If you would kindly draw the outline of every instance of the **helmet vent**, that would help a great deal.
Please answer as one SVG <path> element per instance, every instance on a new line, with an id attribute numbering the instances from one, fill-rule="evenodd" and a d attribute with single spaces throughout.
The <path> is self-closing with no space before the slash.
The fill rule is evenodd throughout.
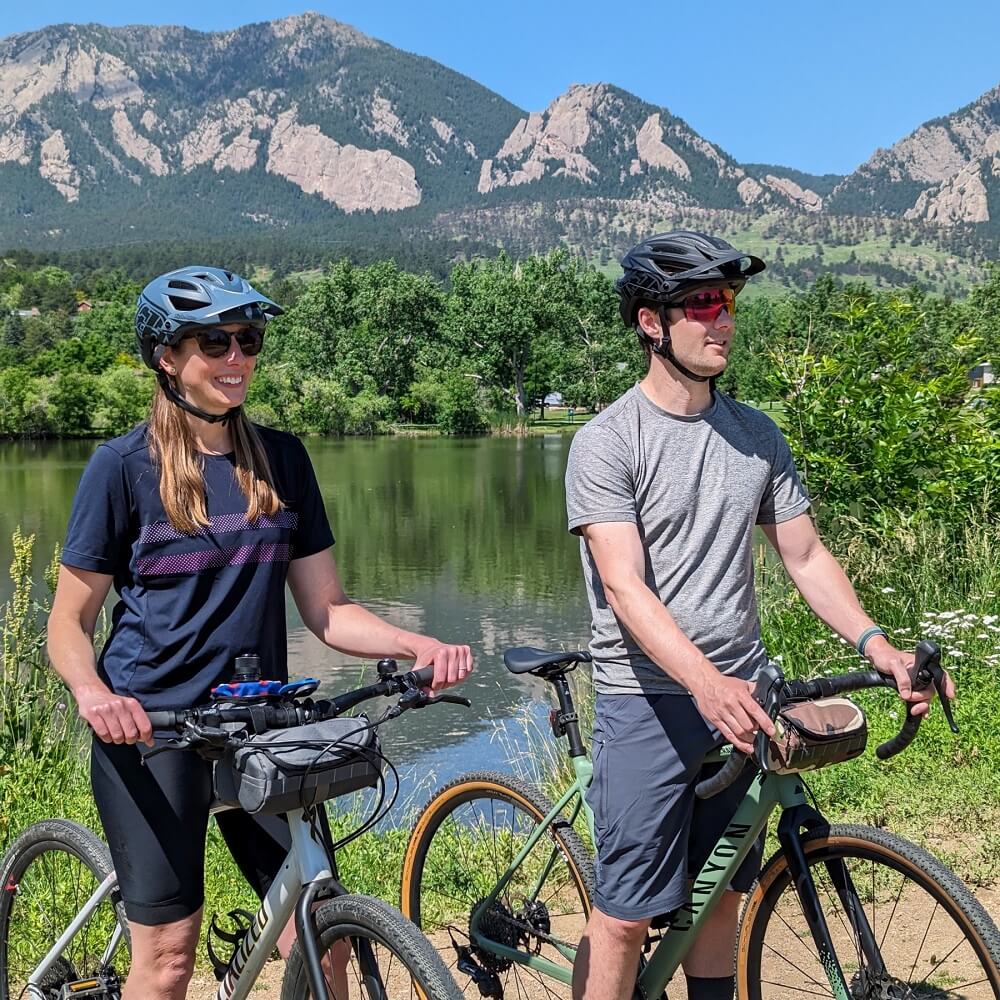
<path id="1" fill-rule="evenodd" d="M 174 279 L 168 282 L 168 288 L 174 288 L 197 292 L 199 290 L 197 286 L 190 282 Z"/>
<path id="2" fill-rule="evenodd" d="M 184 312 L 195 311 L 204 308 L 205 304 L 204 302 L 175 295 L 168 295 L 169 300 L 174 309 Z"/>

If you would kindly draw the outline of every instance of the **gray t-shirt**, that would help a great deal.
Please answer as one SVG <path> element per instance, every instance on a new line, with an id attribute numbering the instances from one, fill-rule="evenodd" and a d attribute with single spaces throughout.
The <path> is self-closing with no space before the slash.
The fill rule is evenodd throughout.
<path id="1" fill-rule="evenodd" d="M 769 416 L 716 391 L 710 408 L 693 416 L 674 415 L 659 408 L 636 385 L 577 432 L 571 448 L 565 477 L 569 529 L 578 535 L 582 526 L 599 522 L 635 522 L 646 553 L 645 579 L 692 641 L 722 673 L 749 678 L 768 660 L 761 638 L 753 574 L 752 540 L 754 524 L 779 523 L 804 513 L 810 506 L 784 437 Z M 593 622 L 590 648 L 594 661 L 595 686 L 599 693 L 684 693 L 684 689 L 655 664 L 622 627 L 608 604 L 597 569 L 585 541 L 581 537 L 581 555 Z"/>

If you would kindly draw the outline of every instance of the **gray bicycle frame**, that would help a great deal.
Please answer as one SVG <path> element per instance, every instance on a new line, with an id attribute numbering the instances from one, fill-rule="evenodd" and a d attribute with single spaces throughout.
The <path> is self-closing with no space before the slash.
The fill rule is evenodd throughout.
<path id="1" fill-rule="evenodd" d="M 249 994 L 267 959 L 276 946 L 280 934 L 293 916 L 296 901 L 306 885 L 332 876 L 326 849 L 301 809 L 287 812 L 292 843 L 288 854 L 230 962 L 216 994 L 217 1000 L 244 1000 Z M 113 872 L 105 878 L 30 976 L 26 988 L 28 995 L 38 1000 L 45 1000 L 39 984 L 58 959 L 64 949 L 96 910 L 117 888 L 117 876 Z M 101 959 L 102 967 L 108 966 L 124 935 L 118 922 Z M 231 807 L 214 805 L 213 814 Z"/>
<path id="2" fill-rule="evenodd" d="M 740 865 L 765 827 L 772 812 L 778 806 L 786 810 L 807 807 L 802 782 L 796 774 L 769 774 L 756 777 L 702 869 L 692 882 L 687 902 L 676 912 L 670 925 L 640 971 L 638 980 L 643 996 L 658 997 L 663 994 L 707 917 L 729 886 Z M 544 819 L 535 828 L 491 893 L 482 901 L 470 923 L 470 937 L 494 953 L 568 985 L 573 977 L 571 971 L 539 955 L 529 954 L 491 940 L 478 932 L 478 918 L 492 907 L 524 860 L 558 817 L 576 800 L 569 815 L 571 825 L 583 810 L 591 837 L 595 843 L 593 814 L 584 795 L 593 780 L 593 766 L 588 756 L 571 757 L 575 779 Z M 825 969 L 836 1000 L 849 1000 L 848 988 L 841 968 L 830 966 Z M 551 860 L 538 877 L 533 891 L 537 894 L 556 860 L 558 848 L 553 847 Z M 576 958 L 576 949 L 557 943 L 556 948 L 570 963 Z M 708 755 L 706 764 L 723 760 L 731 747 Z"/>

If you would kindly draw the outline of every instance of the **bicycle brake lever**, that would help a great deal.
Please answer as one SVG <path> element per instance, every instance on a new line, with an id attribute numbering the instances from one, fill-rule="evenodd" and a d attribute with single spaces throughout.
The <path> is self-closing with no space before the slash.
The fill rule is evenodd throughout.
<path id="1" fill-rule="evenodd" d="M 450 703 L 460 705 L 468 708 L 472 706 L 472 702 L 467 698 L 463 696 L 446 694 L 428 696 L 423 705 L 419 707 L 440 703 Z"/>
<path id="2" fill-rule="evenodd" d="M 944 671 L 940 664 L 940 649 L 938 645 L 927 640 L 922 640 L 916 645 L 915 658 L 916 674 L 913 687 L 917 690 L 923 690 L 933 684 L 939 699 L 949 727 L 954 734 L 959 734 L 959 729 L 954 719 L 950 700 L 944 690 Z"/>
<path id="3" fill-rule="evenodd" d="M 784 675 L 776 664 L 768 663 L 757 675 L 753 692 L 753 697 L 766 712 L 772 721 L 776 718 L 781 702 L 780 696 L 784 685 Z M 768 773 L 768 746 L 770 738 L 764 730 L 758 729 L 754 741 L 754 758 L 762 773 Z"/>

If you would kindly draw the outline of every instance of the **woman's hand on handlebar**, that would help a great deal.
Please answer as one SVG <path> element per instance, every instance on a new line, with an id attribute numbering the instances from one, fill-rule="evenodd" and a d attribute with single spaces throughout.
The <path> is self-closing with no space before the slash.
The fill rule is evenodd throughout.
<path id="1" fill-rule="evenodd" d="M 131 744 L 142 742 L 151 747 L 154 743 L 151 724 L 141 704 L 133 698 L 116 695 L 103 685 L 80 688 L 73 692 L 77 702 L 79 714 L 91 727 L 99 739 L 106 743 Z"/>
<path id="2" fill-rule="evenodd" d="M 865 649 L 866 655 L 879 672 L 894 677 L 900 697 L 910 703 L 909 714 L 919 717 L 928 715 L 931 702 L 935 696 L 935 689 L 933 685 L 929 685 L 921 690 L 913 690 L 913 683 L 917 671 L 914 653 L 899 650 L 894 647 L 883 637 L 877 636 L 867 642 Z M 944 677 L 944 693 L 950 699 L 955 699 L 955 685 L 946 671 Z"/>
<path id="3" fill-rule="evenodd" d="M 415 659 L 414 670 L 430 665 L 434 670 L 434 678 L 430 688 L 436 692 L 460 683 L 473 671 L 472 654 L 469 645 L 451 644 L 443 643 L 437 640 L 430 640 L 418 653 Z"/>

